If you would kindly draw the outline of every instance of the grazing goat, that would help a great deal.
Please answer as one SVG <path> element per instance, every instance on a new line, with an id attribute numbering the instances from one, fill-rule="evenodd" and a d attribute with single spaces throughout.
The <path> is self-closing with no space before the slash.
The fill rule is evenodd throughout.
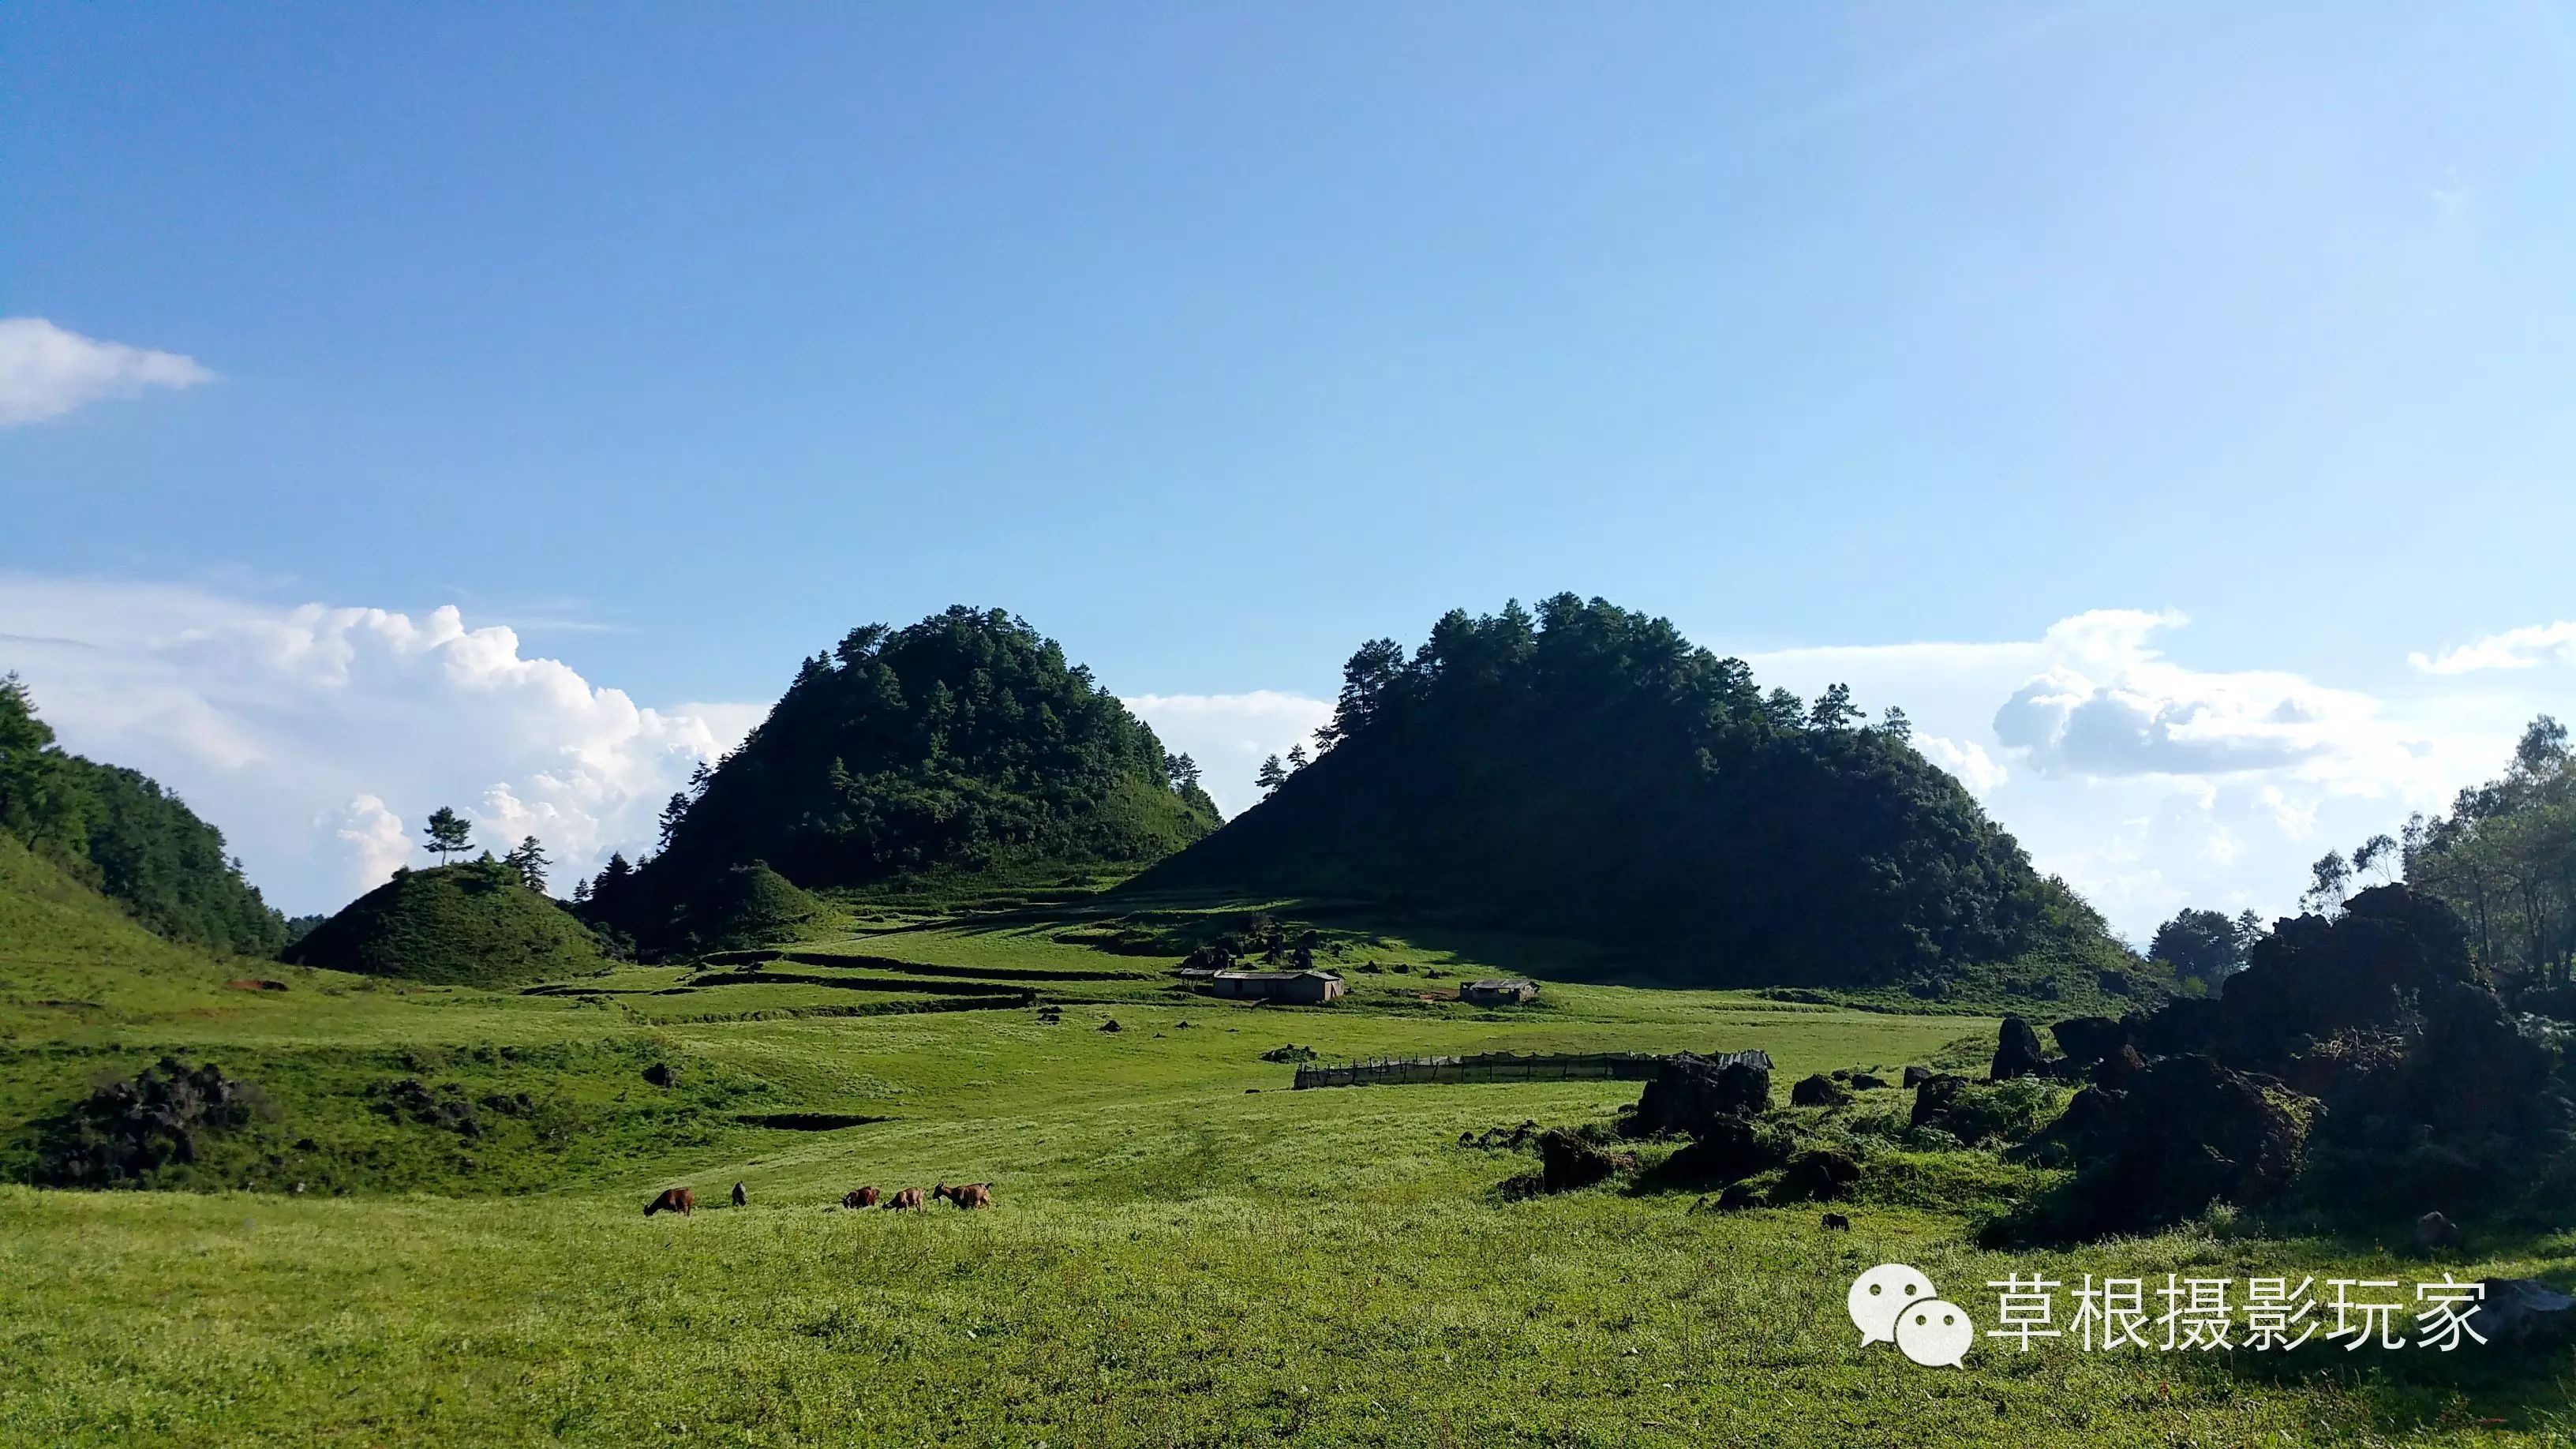
<path id="1" fill-rule="evenodd" d="M 747 1194 L 745 1186 L 742 1182 L 738 1181 L 732 1186 L 731 1197 L 732 1205 L 738 1208 L 747 1205 Z"/>
<path id="2" fill-rule="evenodd" d="M 842 1201 L 843 1208 L 855 1210 L 876 1207 L 880 1199 L 880 1190 L 873 1186 L 866 1186 L 851 1191 L 845 1195 Z"/>
<path id="3" fill-rule="evenodd" d="M 1824 1229 L 1848 1232 L 1851 1226 L 1848 1216 L 1835 1212 L 1827 1212 L 1822 1215 L 1821 1225 Z"/>
<path id="4" fill-rule="evenodd" d="M 925 1202 L 922 1190 L 915 1186 L 896 1190 L 884 1203 L 885 1210 L 899 1211 L 923 1209 Z"/>
<path id="5" fill-rule="evenodd" d="M 644 1215 L 649 1217 L 660 1211 L 678 1211 L 684 1216 L 693 1216 L 695 1201 L 693 1191 L 684 1187 L 665 1189 L 644 1209 Z"/>
<path id="6" fill-rule="evenodd" d="M 934 1198 L 944 1198 L 960 1209 L 972 1209 L 990 1207 L 992 1200 L 990 1183 L 977 1183 L 951 1187 L 944 1184 L 935 1187 Z"/>

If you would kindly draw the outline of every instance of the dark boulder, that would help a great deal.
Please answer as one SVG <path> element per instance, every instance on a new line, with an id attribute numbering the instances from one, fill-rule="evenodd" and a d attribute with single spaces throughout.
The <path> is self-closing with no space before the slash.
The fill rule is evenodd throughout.
<path id="1" fill-rule="evenodd" d="M 2060 1049 L 2070 1059 L 2087 1066 L 2111 1056 L 2128 1043 L 2128 1030 L 2118 1019 L 2102 1016 L 2080 1016 L 2058 1021 L 2050 1029 Z"/>
<path id="2" fill-rule="evenodd" d="M 1774 1202 L 1809 1200 L 1838 1200 L 1848 1196 L 1860 1181 L 1861 1167 L 1857 1161 L 1843 1152 L 1827 1149 L 1818 1149 L 1799 1153 L 1791 1158 L 1773 1195 Z"/>
<path id="3" fill-rule="evenodd" d="M 2151 1230 L 2197 1215 L 2215 1201 L 2257 1207 L 2282 1196 L 2299 1170 L 2306 1136 L 2306 1115 L 2267 1094 L 2255 1080 L 2222 1067 L 2205 1056 L 2168 1057 L 2143 1069 L 2125 1094 L 2079 1092 L 2085 1122 L 2069 1122 L 2079 1109 L 2074 1104 L 2045 1135 L 2072 1144 L 2078 1172 L 2055 1229 L 2078 1237 Z"/>
<path id="4" fill-rule="evenodd" d="M 1802 1107 L 1831 1107 L 1845 1105 L 1852 1100 L 1850 1092 L 1827 1075 L 1818 1074 L 1802 1079 L 1792 1087 L 1791 1105 Z"/>
<path id="5" fill-rule="evenodd" d="M 1547 1193 L 1559 1193 L 1591 1186 L 1635 1165 L 1634 1155 L 1606 1151 L 1574 1132 L 1563 1129 L 1550 1129 L 1540 1134 L 1537 1145 L 1541 1160 L 1538 1189 Z"/>
<path id="6" fill-rule="evenodd" d="M 1997 1049 L 1990 1068 L 1989 1080 L 1998 1082 L 2043 1073 L 2046 1067 L 2046 1058 L 2035 1029 L 2022 1017 L 2014 1015 L 2004 1018 L 1999 1029 Z"/>
<path id="7" fill-rule="evenodd" d="M 1936 1074 L 1930 1068 L 1917 1065 L 1910 1065 L 1903 1068 L 1901 1078 L 1902 1086 L 1910 1090 L 1917 1087 Z"/>
<path id="8" fill-rule="evenodd" d="M 664 1088 L 674 1085 L 676 1081 L 676 1070 L 666 1063 L 655 1063 L 642 1070 L 642 1079 L 651 1085 Z"/>
<path id="9" fill-rule="evenodd" d="M 2127 1089 L 2137 1074 L 2145 1069 L 2146 1063 L 2135 1047 L 2124 1043 L 2116 1052 L 2095 1062 L 2089 1070 L 2090 1080 L 2097 1086 L 2117 1091 Z"/>
<path id="10" fill-rule="evenodd" d="M 1707 1130 L 1696 1140 L 1671 1155 L 1658 1170 L 1658 1175 L 1672 1180 L 1699 1183 L 1735 1181 L 1784 1165 L 1795 1148 L 1794 1136 L 1780 1121 L 1749 1117 L 1723 1116 L 1712 1120 Z"/>
<path id="11" fill-rule="evenodd" d="M 1956 1099 L 1960 1091 L 1969 1085 L 1965 1078 L 1949 1074 L 1932 1074 L 1918 1083 L 1910 1117 L 1910 1125 L 1918 1127 L 1935 1124 Z"/>
<path id="12" fill-rule="evenodd" d="M 1745 1182 L 1739 1181 L 1729 1184 L 1718 1197 L 1717 1207 L 1724 1211 L 1739 1211 L 1765 1206 L 1764 1196 L 1760 1190 Z"/>
<path id="13" fill-rule="evenodd" d="M 2576 1334 L 2576 1300 L 2536 1280 L 2490 1278 L 2479 1281 L 2482 1292 L 2476 1309 L 2466 1314 L 2466 1327 L 2492 1345 L 2512 1347 L 2562 1341 Z"/>
<path id="14" fill-rule="evenodd" d="M 1770 1106 L 1770 1072 L 1765 1068 L 1741 1062 L 1720 1063 L 1686 1052 L 1665 1059 L 1645 1085 L 1639 1100 L 1622 1119 L 1621 1131 L 1631 1137 L 1649 1137 L 1673 1132 L 1704 1138 L 1719 1120 L 1761 1114 Z"/>
<path id="15" fill-rule="evenodd" d="M 1857 1072 L 1849 1080 L 1849 1085 L 1856 1090 L 1875 1090 L 1887 1088 L 1890 1084 L 1885 1080 L 1873 1074 L 1865 1072 Z"/>
<path id="16" fill-rule="evenodd" d="M 2437 1210 L 2428 1212 L 2416 1221 L 2411 1237 L 2414 1248 L 2420 1254 L 2428 1255 L 2444 1251 L 2457 1251 L 2462 1245 L 2462 1237 L 2459 1228 L 2446 1216 Z"/>

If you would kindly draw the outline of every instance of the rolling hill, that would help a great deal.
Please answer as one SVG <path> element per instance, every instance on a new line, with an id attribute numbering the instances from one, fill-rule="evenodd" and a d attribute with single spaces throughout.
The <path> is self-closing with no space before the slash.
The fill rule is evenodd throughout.
<path id="1" fill-rule="evenodd" d="M 1687 984 L 1883 984 L 1928 980 L 2038 952 L 2108 966 L 2134 963 L 2072 892 L 2040 875 L 1960 784 L 1915 751 L 1901 713 L 1867 724 L 1838 688 L 1812 704 L 1757 687 L 1745 665 L 1688 643 L 1669 622 L 1562 594 L 1529 613 L 1515 604 L 1483 619 L 1452 611 L 1409 657 L 1391 641 L 1375 641 L 1353 656 L 1323 754 L 1219 832 L 1131 882 L 1131 893 L 1176 888 L 1355 899 L 1469 926 L 1536 931 L 1617 943 L 1660 962 Z"/>

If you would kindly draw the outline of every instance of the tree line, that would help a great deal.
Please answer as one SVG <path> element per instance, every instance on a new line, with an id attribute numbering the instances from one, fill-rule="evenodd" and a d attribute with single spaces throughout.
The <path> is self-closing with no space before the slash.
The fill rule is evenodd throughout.
<path id="1" fill-rule="evenodd" d="M 0 677 L 0 829 L 116 902 L 146 928 L 167 938 L 223 952 L 268 956 L 287 940 L 287 923 L 243 876 L 240 860 L 228 854 L 221 830 L 197 817 L 181 799 L 138 771 L 98 763 L 62 750 L 51 727 L 38 714 L 27 686 L 14 673 Z"/>

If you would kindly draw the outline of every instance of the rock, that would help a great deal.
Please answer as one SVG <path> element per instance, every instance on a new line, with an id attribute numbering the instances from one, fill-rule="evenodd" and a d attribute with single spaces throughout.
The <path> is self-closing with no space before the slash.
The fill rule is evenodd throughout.
<path id="1" fill-rule="evenodd" d="M 1968 1085 L 1965 1078 L 1949 1074 L 1933 1074 L 1923 1079 L 1917 1084 L 1915 1100 L 1910 1115 L 1910 1125 L 1918 1127 L 1935 1124 L 1956 1098 L 1960 1089 Z"/>
<path id="2" fill-rule="evenodd" d="M 2055 1023 L 2050 1029 L 2059 1047 L 2067 1057 L 2087 1066 L 2111 1056 L 2127 1044 L 2129 1033 L 2120 1020 L 2099 1015 L 2073 1017 Z"/>
<path id="3" fill-rule="evenodd" d="M 2089 1069 L 2087 1065 L 2070 1056 L 2055 1056 L 2047 1059 L 2042 1075 L 2062 1082 L 2079 1083 L 2087 1080 Z"/>
<path id="4" fill-rule="evenodd" d="M 655 1063 L 642 1071 L 642 1079 L 652 1086 L 667 1088 L 675 1084 L 676 1078 L 676 1070 L 666 1063 Z"/>
<path id="5" fill-rule="evenodd" d="M 2416 1253 L 2428 1255 L 2441 1251 L 2456 1251 L 2462 1246 L 2461 1230 L 2440 1211 L 2429 1211 L 2418 1219 L 2413 1228 L 2412 1240 Z"/>
<path id="6" fill-rule="evenodd" d="M 1636 1165 L 1633 1154 L 1607 1152 L 1571 1131 L 1555 1127 L 1539 1134 L 1538 1142 L 1541 1164 L 1539 1187 L 1542 1192 L 1559 1193 L 1590 1186 Z"/>
<path id="7" fill-rule="evenodd" d="M 1664 1171 L 1705 1181 L 1735 1181 L 1785 1164 L 1795 1143 L 1788 1132 L 1757 1118 L 1728 1116 L 1714 1119 L 1701 1137 L 1666 1160 Z"/>
<path id="8" fill-rule="evenodd" d="M 1998 1082 L 2044 1072 L 2046 1059 L 2035 1030 L 2028 1021 L 2017 1015 L 2004 1017 L 1999 1030 L 1998 1046 L 1990 1068 L 1989 1080 Z"/>
<path id="9" fill-rule="evenodd" d="M 1739 1211 L 1763 1206 L 1766 1202 L 1761 1192 L 1748 1183 L 1739 1181 L 1728 1185 L 1720 1194 L 1716 1205 L 1720 1211 Z"/>
<path id="10" fill-rule="evenodd" d="M 1720 1119 L 1759 1115 L 1770 1106 L 1770 1074 L 1767 1069 L 1739 1062 L 1721 1065 L 1686 1051 L 1664 1060 L 1645 1085 L 1640 1099 L 1622 1120 L 1621 1131 L 1631 1137 L 1649 1137 L 1675 1131 L 1704 1139 Z"/>
<path id="11" fill-rule="evenodd" d="M 2067 1201 L 2072 1214 L 2056 1226 L 2077 1236 L 2150 1230 L 2196 1215 L 2216 1201 L 2258 1207 L 2282 1195 L 2299 1168 L 2305 1141 L 2305 1118 L 2266 1094 L 2255 1081 L 2200 1055 L 2164 1059 L 2140 1071 L 2126 1094 L 2078 1093 L 2086 1121 L 2074 1123 L 2075 1103 L 2044 1135 L 2071 1144 L 2079 1171 Z"/>
<path id="12" fill-rule="evenodd" d="M 1875 1090 L 1887 1088 L 1890 1084 L 1876 1075 L 1864 1072 L 1853 1074 L 1848 1083 L 1854 1090 Z"/>
<path id="13" fill-rule="evenodd" d="M 2101 989 L 2112 994 L 2126 996 L 2133 994 L 2134 984 L 2125 973 L 2115 970 L 2106 969 L 2097 973 L 2097 982 Z"/>
<path id="14" fill-rule="evenodd" d="M 1923 1066 L 1909 1065 L 1902 1069 L 1902 1085 L 1909 1090 L 1915 1088 L 1935 1075 L 1931 1069 Z"/>
<path id="15" fill-rule="evenodd" d="M 2112 1054 L 2094 1063 L 2090 1071 L 2090 1079 L 2097 1086 L 2116 1091 L 2126 1090 L 2137 1074 L 2145 1069 L 2146 1063 L 2135 1047 L 2124 1043 Z"/>
<path id="16" fill-rule="evenodd" d="M 2566 1338 L 2576 1326 L 2576 1300 L 2536 1280 L 2490 1278 L 2479 1281 L 2483 1294 L 2476 1309 L 2466 1314 L 2467 1328 L 2494 1346 L 2516 1346 Z"/>
<path id="17" fill-rule="evenodd" d="M 1791 1100 L 1793 1106 L 1806 1107 L 1829 1107 L 1845 1105 L 1852 1101 L 1850 1092 L 1830 1077 L 1816 1073 L 1793 1085 Z"/>
<path id="18" fill-rule="evenodd" d="M 1117 1033 L 1123 1030 L 1119 1022 L 1114 1017 L 1104 1021 L 1098 1029 L 1100 1032 Z"/>
<path id="19" fill-rule="evenodd" d="M 1783 1200 L 1835 1200 L 1848 1196 L 1860 1179 L 1861 1169 L 1857 1161 L 1843 1152 L 1827 1149 L 1802 1152 L 1790 1159 L 1775 1198 Z"/>

